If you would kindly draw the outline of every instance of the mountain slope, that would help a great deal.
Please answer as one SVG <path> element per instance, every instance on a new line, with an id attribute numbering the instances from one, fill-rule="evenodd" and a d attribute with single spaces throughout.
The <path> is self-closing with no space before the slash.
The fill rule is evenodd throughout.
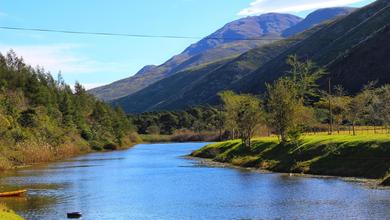
<path id="1" fill-rule="evenodd" d="M 343 16 L 345 16 L 356 10 L 356 8 L 348 7 L 338 7 L 334 8 L 326 8 L 317 10 L 310 14 L 302 21 L 296 25 L 284 31 L 282 35 L 284 37 L 288 37 L 304 31 L 309 29 L 327 20 L 332 19 L 336 17 Z"/>
<path id="2" fill-rule="evenodd" d="M 112 105 L 119 105 L 128 112 L 141 112 L 170 109 L 180 109 L 205 103 L 216 103 L 215 95 L 220 91 L 225 89 L 246 76 L 277 56 L 279 54 L 296 43 L 294 40 L 282 40 L 264 46 L 253 49 L 233 59 L 227 59 L 183 71 L 161 80 L 146 88 L 129 96 L 113 101 Z M 300 35 L 299 38 L 304 38 L 313 33 L 316 29 L 312 29 Z"/>
<path id="3" fill-rule="evenodd" d="M 107 101 L 119 98 L 131 94 L 144 88 L 151 84 L 177 72 L 195 66 L 220 60 L 226 58 L 237 56 L 253 48 L 272 42 L 272 40 L 262 40 L 256 41 L 240 40 L 238 39 L 259 38 L 282 38 L 281 36 L 283 31 L 299 23 L 302 19 L 294 15 L 270 13 L 258 16 L 248 17 L 237 20 L 227 24 L 222 28 L 197 43 L 190 46 L 180 54 L 175 56 L 160 66 L 147 66 L 134 76 L 112 83 L 112 84 L 90 90 L 89 92 L 99 98 Z"/>
<path id="4" fill-rule="evenodd" d="M 390 55 L 390 48 L 388 43 L 385 39 L 387 29 L 386 27 L 390 22 L 390 0 L 379 0 L 355 12 L 344 18 L 331 23 L 308 38 L 300 42 L 287 50 L 271 61 L 229 88 L 242 92 L 258 93 L 265 91 L 265 82 L 271 82 L 284 74 L 289 67 L 284 63 L 289 54 L 295 54 L 302 58 L 309 58 L 319 65 L 327 68 L 334 84 L 342 84 L 349 92 L 356 92 L 361 89 L 362 85 L 370 81 L 379 80 L 381 84 L 390 82 L 390 77 L 388 65 L 386 60 Z M 363 50 L 370 53 L 363 56 Z M 371 71 L 382 71 L 374 73 Z M 323 80 L 320 84 L 325 84 Z"/>
<path id="5" fill-rule="evenodd" d="M 216 94 L 220 91 L 229 88 L 238 83 L 249 75 L 254 71 L 258 69 L 288 49 L 297 44 L 296 39 L 305 39 L 328 24 L 317 25 L 317 26 L 301 34 L 294 36 L 290 39 L 283 40 L 251 50 L 234 59 L 224 60 L 208 66 L 198 68 L 194 71 L 182 71 L 164 79 L 138 92 L 126 97 L 114 101 L 113 104 L 122 106 L 129 112 L 139 112 L 170 109 L 180 109 L 195 105 L 206 103 L 213 104 L 218 101 Z M 308 16 L 308 19 L 316 16 Z M 319 13 L 317 11 L 312 14 Z M 208 67 L 213 66 L 213 68 Z"/>

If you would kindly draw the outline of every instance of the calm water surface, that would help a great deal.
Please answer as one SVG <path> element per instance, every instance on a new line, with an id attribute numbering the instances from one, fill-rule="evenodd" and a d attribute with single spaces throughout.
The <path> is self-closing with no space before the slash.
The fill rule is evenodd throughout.
<path id="1" fill-rule="evenodd" d="M 153 144 L 139 145 L 130 150 L 107 153 L 92 154 L 80 157 L 64 162 L 21 170 L 3 175 L 0 180 L 0 191 L 7 190 L 13 185 L 29 189 L 27 199 L 0 199 L 0 202 L 5 203 L 27 219 L 66 219 L 66 213 L 70 211 L 81 211 L 85 219 L 107 219 L 111 220 L 130 219 L 184 219 L 290 219 L 390 219 L 390 191 L 369 189 L 355 183 L 351 183 L 336 179 L 325 179 L 294 177 L 278 174 L 264 174 L 228 168 L 220 168 L 200 166 L 197 161 L 181 157 L 206 144 L 202 143 L 188 143 L 186 144 Z"/>

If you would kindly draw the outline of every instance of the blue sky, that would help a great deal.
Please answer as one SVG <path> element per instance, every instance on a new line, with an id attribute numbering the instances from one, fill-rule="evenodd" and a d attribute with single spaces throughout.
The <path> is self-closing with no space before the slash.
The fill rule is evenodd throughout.
<path id="1" fill-rule="evenodd" d="M 50 0 L 36 0 L 32 1 L 12 0 L 0 0 L 0 26 L 73 30 L 81 31 L 112 32 L 135 34 L 191 36 L 203 37 L 213 32 L 228 22 L 245 16 L 271 12 L 291 13 L 303 17 L 317 8 L 347 5 L 360 7 L 374 1 L 372 0 L 225 0 L 77 0 L 56 1 Z M 137 38 L 94 36 L 89 36 L 4 30 L 0 30 L 0 49 L 2 53 L 12 48 L 29 63 L 34 66 L 40 64 L 55 75 L 60 71 L 67 82 L 72 85 L 76 80 L 81 82 L 88 88 L 109 83 L 135 74 L 139 69 L 148 64 L 161 64 L 172 56 L 179 53 L 196 40 L 184 39 Z"/>

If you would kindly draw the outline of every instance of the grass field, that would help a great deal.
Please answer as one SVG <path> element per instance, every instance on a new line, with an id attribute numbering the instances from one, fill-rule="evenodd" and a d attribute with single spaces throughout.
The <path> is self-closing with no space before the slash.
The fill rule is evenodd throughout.
<path id="1" fill-rule="evenodd" d="M 390 135 L 390 130 L 388 127 L 380 126 L 357 126 L 356 125 L 355 130 L 356 135 L 369 135 L 386 134 Z M 351 135 L 353 134 L 352 127 L 350 126 L 340 126 L 338 130 L 336 126 L 333 129 L 332 135 Z M 309 135 L 328 135 L 328 131 L 324 131 L 320 132 L 309 132 L 305 134 Z"/>
<path id="2" fill-rule="evenodd" d="M 236 140 L 217 143 L 209 145 L 192 153 L 191 155 L 197 157 L 214 159 L 216 161 L 230 163 L 237 166 L 261 168 L 277 172 L 285 172 L 327 175 L 381 179 L 389 175 L 390 167 L 390 135 L 380 134 L 356 135 L 358 136 L 344 135 L 320 135 L 307 135 L 303 137 L 299 144 L 289 144 L 285 145 L 279 144 L 277 137 L 267 137 L 254 139 L 251 148 L 243 147 L 240 140 Z"/>

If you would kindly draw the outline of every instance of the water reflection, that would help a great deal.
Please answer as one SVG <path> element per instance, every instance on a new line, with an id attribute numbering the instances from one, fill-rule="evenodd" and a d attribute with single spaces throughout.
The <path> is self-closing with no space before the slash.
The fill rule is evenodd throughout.
<path id="1" fill-rule="evenodd" d="M 277 174 L 251 172 L 247 170 L 212 167 L 207 167 L 195 160 L 189 160 L 181 156 L 204 145 L 200 143 L 168 144 L 140 145 L 127 151 L 93 154 L 49 165 L 44 165 L 6 173 L 0 179 L 0 191 L 27 188 L 29 192 L 26 198 L 5 198 L 0 200 L 28 219 L 65 219 L 67 211 L 82 211 L 85 219 L 280 219 L 383 219 L 390 216 L 390 191 L 368 189 L 354 183 L 345 182 L 334 178 L 326 179 L 307 178 Z"/>

